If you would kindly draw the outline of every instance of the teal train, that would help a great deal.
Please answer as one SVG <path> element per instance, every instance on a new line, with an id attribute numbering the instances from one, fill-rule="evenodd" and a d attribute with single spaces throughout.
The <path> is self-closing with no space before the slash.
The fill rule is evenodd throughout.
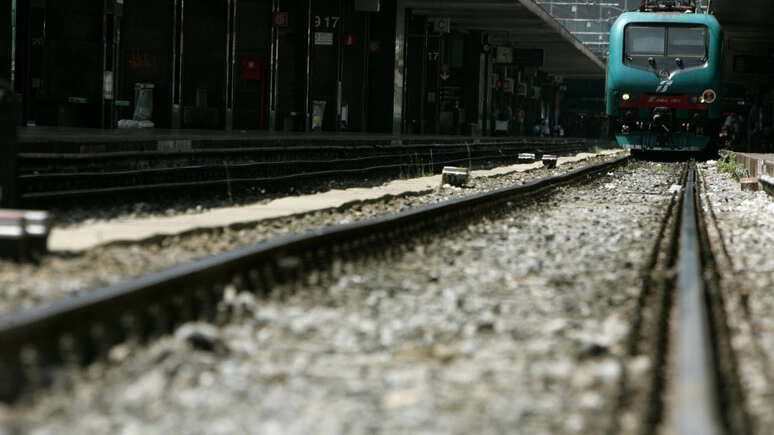
<path id="1" fill-rule="evenodd" d="M 606 112 L 610 134 L 614 135 L 619 145 L 636 153 L 644 151 L 701 151 L 714 149 L 722 126 L 722 54 L 723 32 L 716 18 L 703 10 L 692 1 L 664 0 L 653 1 L 645 0 L 639 10 L 622 13 L 611 28 L 606 81 Z"/>

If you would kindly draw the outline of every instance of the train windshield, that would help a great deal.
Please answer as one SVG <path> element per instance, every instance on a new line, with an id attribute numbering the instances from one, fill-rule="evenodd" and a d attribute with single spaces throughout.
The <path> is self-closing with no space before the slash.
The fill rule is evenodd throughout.
<path id="1" fill-rule="evenodd" d="M 697 28 L 687 27 L 677 27 L 669 29 L 668 34 L 667 56 L 704 56 L 706 52 L 707 29 L 701 27 Z"/>
<path id="2" fill-rule="evenodd" d="M 707 41 L 707 29 L 703 27 L 672 27 L 650 26 L 627 26 L 625 34 L 626 55 L 653 56 L 705 56 Z"/>
<path id="3" fill-rule="evenodd" d="M 645 27 L 635 26 L 627 26 L 625 35 L 626 41 L 626 54 L 631 55 L 656 55 L 663 56 L 665 48 L 666 27 L 661 27 L 649 26 Z"/>

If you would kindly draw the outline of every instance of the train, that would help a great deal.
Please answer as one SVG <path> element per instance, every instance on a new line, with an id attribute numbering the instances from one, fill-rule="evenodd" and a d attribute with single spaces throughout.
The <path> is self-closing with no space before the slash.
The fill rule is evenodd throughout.
<path id="1" fill-rule="evenodd" d="M 648 152 L 664 153 L 677 152 L 716 152 L 723 124 L 722 111 L 722 91 L 723 31 L 717 19 L 692 0 L 643 0 L 639 9 L 622 13 L 611 27 L 606 76 L 606 114 L 609 133 L 621 147 L 631 149 L 633 154 Z"/>

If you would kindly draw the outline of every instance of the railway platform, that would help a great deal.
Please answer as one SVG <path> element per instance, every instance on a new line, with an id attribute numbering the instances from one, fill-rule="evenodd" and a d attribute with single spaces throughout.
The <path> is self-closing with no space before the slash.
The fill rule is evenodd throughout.
<path id="1" fill-rule="evenodd" d="M 737 162 L 743 165 L 747 172 L 748 179 L 761 185 L 764 191 L 771 195 L 774 195 L 774 154 L 746 153 L 736 153 L 735 155 Z"/>
<path id="2" fill-rule="evenodd" d="M 736 153 L 736 158 L 738 162 L 744 165 L 748 172 L 748 176 L 756 178 L 762 175 L 774 176 L 774 154 L 748 153 Z"/>

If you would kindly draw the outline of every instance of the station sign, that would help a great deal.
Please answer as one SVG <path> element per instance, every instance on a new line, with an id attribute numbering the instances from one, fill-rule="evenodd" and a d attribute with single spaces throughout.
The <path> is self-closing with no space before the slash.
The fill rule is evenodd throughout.
<path id="1" fill-rule="evenodd" d="M 327 46 L 333 45 L 333 33 L 329 32 L 316 32 L 314 38 L 314 44 L 317 45 L 329 45 Z"/>
<path id="2" fill-rule="evenodd" d="M 434 25 L 434 32 L 441 33 L 450 33 L 450 19 L 448 18 L 435 18 Z"/>

